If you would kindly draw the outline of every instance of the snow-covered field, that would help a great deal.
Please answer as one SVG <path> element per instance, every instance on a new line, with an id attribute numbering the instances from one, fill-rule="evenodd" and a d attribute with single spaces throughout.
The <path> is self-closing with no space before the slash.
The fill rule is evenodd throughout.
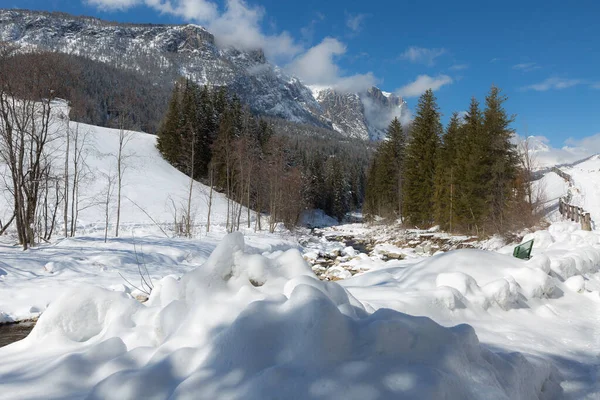
<path id="1" fill-rule="evenodd" d="M 211 234 L 205 234 L 205 187 L 198 184 L 195 207 L 199 225 L 197 239 L 167 238 L 141 210 L 125 202 L 123 235 L 103 243 L 103 207 L 89 207 L 81 212 L 78 237 L 59 240 L 22 252 L 9 236 L 0 240 L 0 322 L 41 315 L 29 337 L 0 349 L 0 399 L 70 398 L 154 399 L 439 399 L 600 399 L 600 232 L 581 232 L 573 222 L 558 222 L 523 239 L 536 239 L 531 261 L 512 258 L 512 246 L 502 247 L 494 240 L 484 246 L 495 251 L 468 249 L 445 252 L 399 248 L 393 240 L 395 232 L 383 233 L 372 257 L 344 247 L 339 254 L 361 273 L 338 282 L 320 282 L 302 256 L 308 258 L 337 246 L 323 238 L 305 243 L 289 232 L 270 234 L 248 231 L 225 235 L 226 202 L 219 194 L 213 209 Z M 172 219 L 171 198 L 181 201 L 185 196 L 188 179 L 163 161 L 154 147 L 154 137 L 136 133 L 130 144 L 136 154 L 126 175 L 125 193 L 165 228 Z M 117 131 L 86 126 L 93 141 L 87 161 L 98 177 L 112 167 Z M 154 287 L 148 301 L 142 304 L 133 297 L 140 294 L 128 281 L 140 287 L 140 267 Z M 545 177 L 552 196 L 560 196 L 565 184 L 553 176 Z M 104 189 L 101 179 L 89 179 L 86 191 L 90 197 Z M 370 227 L 355 223 L 347 230 L 366 235 Z M 388 260 L 380 254 L 403 253 L 404 260 Z M 328 222 L 323 215 L 312 215 L 313 224 Z"/>

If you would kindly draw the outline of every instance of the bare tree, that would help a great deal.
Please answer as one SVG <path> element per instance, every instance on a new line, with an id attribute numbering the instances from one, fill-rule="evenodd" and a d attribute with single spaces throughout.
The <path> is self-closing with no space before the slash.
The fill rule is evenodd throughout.
<path id="1" fill-rule="evenodd" d="M 47 242 L 50 241 L 56 225 L 56 219 L 59 207 L 64 200 L 65 194 L 61 185 L 63 182 L 62 177 L 53 175 L 50 161 L 46 161 L 42 188 L 41 186 L 40 197 L 41 207 L 38 207 L 38 226 L 37 233 L 39 239 Z"/>
<path id="2" fill-rule="evenodd" d="M 52 68 L 42 56 L 34 63 L 17 67 L 9 62 L 14 50 L 1 46 L 0 51 L 0 158 L 7 164 L 11 177 L 15 216 L 18 238 L 24 249 L 34 245 L 36 236 L 36 226 L 35 222 L 40 192 L 47 170 L 45 153 L 48 145 L 56 136 L 51 129 L 52 113 L 55 83 Z"/>
<path id="3" fill-rule="evenodd" d="M 110 220 L 110 211 L 111 199 L 113 195 L 115 183 L 115 175 L 109 172 L 107 173 L 102 173 L 103 176 L 106 182 L 106 186 L 105 190 L 103 194 L 103 200 L 105 219 L 104 242 L 106 243 L 107 241 L 109 224 Z"/>
<path id="4" fill-rule="evenodd" d="M 116 218 L 115 235 L 117 238 L 119 235 L 119 230 L 121 215 L 121 202 L 123 182 L 123 177 L 127 166 L 126 161 L 132 154 L 125 154 L 124 150 L 132 137 L 132 132 L 125 130 L 125 123 L 126 119 L 124 114 L 119 116 L 119 128 L 118 149 L 116 157 L 117 165 L 117 214 Z"/>
<path id="5" fill-rule="evenodd" d="M 70 131 L 73 148 L 72 157 L 72 185 L 70 186 L 71 192 L 71 199 L 70 203 L 71 207 L 71 213 L 70 236 L 74 238 L 76 231 L 79 212 L 82 210 L 80 194 L 80 186 L 86 171 L 87 171 L 86 158 L 86 148 L 89 136 L 89 130 L 81 131 L 79 122 L 75 122 L 75 129 L 71 130 Z"/>
<path id="6" fill-rule="evenodd" d="M 209 163 L 209 191 L 207 203 L 207 223 L 206 230 L 207 234 L 210 230 L 211 220 L 211 213 L 213 198 L 214 175 L 214 163 L 210 162 L 212 163 Z"/>
<path id="7" fill-rule="evenodd" d="M 520 140 L 517 145 L 517 149 L 521 166 L 523 184 L 527 203 L 532 213 L 535 213 L 540 204 L 544 201 L 544 189 L 542 185 L 534 183 L 534 173 L 539 168 L 539 164 L 531 146 L 531 137 Z"/>
<path id="8" fill-rule="evenodd" d="M 64 237 L 68 237 L 68 226 L 69 204 L 69 162 L 70 140 L 70 123 L 67 112 L 66 119 L 66 123 L 65 138 L 66 142 L 65 151 L 64 181 L 64 202 L 63 207 Z"/>
<path id="9" fill-rule="evenodd" d="M 192 232 L 192 221 L 191 210 L 194 184 L 195 162 L 196 130 L 189 126 L 190 135 L 192 140 L 190 146 L 189 174 L 190 179 L 189 184 L 187 204 L 187 211 L 185 215 L 185 235 L 189 238 L 191 238 Z"/>

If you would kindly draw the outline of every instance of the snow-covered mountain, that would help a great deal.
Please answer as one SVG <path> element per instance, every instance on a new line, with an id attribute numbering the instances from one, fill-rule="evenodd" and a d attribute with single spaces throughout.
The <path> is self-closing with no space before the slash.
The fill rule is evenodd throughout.
<path id="1" fill-rule="evenodd" d="M 348 93 L 340 92 L 330 88 L 313 88 L 313 93 L 320 105 L 326 118 L 331 121 L 333 129 L 347 136 L 356 138 L 377 140 L 385 136 L 385 128 L 394 117 L 398 117 L 402 120 L 407 116 L 408 112 L 407 106 L 403 99 L 392 94 L 382 92 L 379 88 L 373 87 L 365 91 L 358 93 Z"/>
<path id="2" fill-rule="evenodd" d="M 183 75 L 201 84 L 230 87 L 243 101 L 251 106 L 255 112 L 299 122 L 323 125 L 318 116 L 319 106 L 308 89 L 297 79 L 289 76 L 267 62 L 261 50 L 242 52 L 232 48 L 220 49 L 215 43 L 213 35 L 198 25 L 146 25 L 118 24 L 87 17 L 75 17 L 67 14 L 16 10 L 0 10 L 0 40 L 13 42 L 26 48 L 55 51 L 84 56 L 95 60 L 112 64 L 120 68 L 132 69 L 161 79 L 174 80 L 178 75 Z"/>
<path id="3" fill-rule="evenodd" d="M 62 13 L 53 13 L 23 10 L 0 10 L 0 40 L 16 43 L 26 50 L 47 50 L 79 55 L 172 82 L 178 76 L 183 75 L 199 83 L 217 86 L 226 86 L 256 113 L 334 129 L 349 136 L 366 139 L 380 137 L 382 127 L 388 124 L 393 116 L 399 114 L 405 102 L 395 96 L 385 96 L 377 87 L 360 94 L 342 94 L 330 90 L 315 99 L 312 91 L 297 78 L 287 74 L 280 68 L 269 63 L 261 50 L 241 51 L 234 48 L 221 48 L 216 45 L 214 36 L 200 25 L 177 25 L 126 24 L 109 22 L 89 17 L 77 17 Z"/>

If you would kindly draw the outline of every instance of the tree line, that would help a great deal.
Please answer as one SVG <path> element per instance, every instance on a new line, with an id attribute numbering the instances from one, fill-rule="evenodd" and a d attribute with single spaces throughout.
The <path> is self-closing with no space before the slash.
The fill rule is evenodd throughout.
<path id="1" fill-rule="evenodd" d="M 531 193 L 530 177 L 531 173 L 528 157 L 521 157 L 513 141 L 514 130 L 510 127 L 515 118 L 508 115 L 504 107 L 507 98 L 498 87 L 492 86 L 485 99 L 485 106 L 482 110 L 477 99 L 472 98 L 469 108 L 464 117 L 454 112 L 444 132 L 436 99 L 432 90 L 428 90 L 420 97 L 413 122 L 406 132 L 396 118 L 388 127 L 386 138 L 379 146 L 368 171 L 364 212 L 370 218 L 377 216 L 390 219 L 398 219 L 409 226 L 428 227 L 438 225 L 444 230 L 474 234 L 483 234 L 504 232 L 531 224 L 535 213 L 535 205 Z"/>
<path id="2" fill-rule="evenodd" d="M 288 227 L 296 226 L 303 210 L 309 208 L 319 208 L 341 220 L 348 211 L 360 207 L 364 194 L 364 172 L 368 162 L 369 151 L 355 143 L 343 143 L 328 139 L 332 131 L 322 132 L 317 128 L 288 123 L 281 120 L 257 117 L 235 96 L 230 95 L 225 88 L 212 88 L 201 86 L 187 79 L 181 79 L 176 84 L 165 116 L 158 132 L 157 148 L 167 161 L 194 180 L 198 180 L 225 193 L 230 200 L 227 224 L 229 229 L 239 229 L 243 204 L 246 208 L 248 225 L 250 210 L 256 211 L 256 223 L 260 225 L 260 215 L 265 212 L 269 217 L 269 229 L 273 230 L 278 222 L 282 222 Z M 191 214 L 184 209 L 182 214 L 184 231 L 191 224 Z M 193 185 L 190 181 L 190 197 Z"/>

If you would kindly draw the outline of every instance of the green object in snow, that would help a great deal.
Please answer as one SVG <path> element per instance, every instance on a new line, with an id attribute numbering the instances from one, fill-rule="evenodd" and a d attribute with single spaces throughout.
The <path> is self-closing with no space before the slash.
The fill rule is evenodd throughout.
<path id="1" fill-rule="evenodd" d="M 513 252 L 513 256 L 520 259 L 524 259 L 525 260 L 530 258 L 534 240 L 532 239 L 515 247 Z"/>

